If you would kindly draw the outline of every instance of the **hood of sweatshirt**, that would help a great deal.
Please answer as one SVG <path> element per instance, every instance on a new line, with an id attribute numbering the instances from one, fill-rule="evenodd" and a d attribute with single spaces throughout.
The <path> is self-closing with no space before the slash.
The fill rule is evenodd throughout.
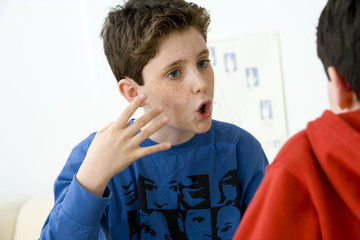
<path id="1" fill-rule="evenodd" d="M 360 110 L 337 115 L 329 111 L 325 111 L 322 117 L 310 122 L 307 127 L 307 132 L 309 140 L 315 155 L 319 162 L 320 166 L 323 170 L 336 191 L 351 211 L 360 219 Z"/>

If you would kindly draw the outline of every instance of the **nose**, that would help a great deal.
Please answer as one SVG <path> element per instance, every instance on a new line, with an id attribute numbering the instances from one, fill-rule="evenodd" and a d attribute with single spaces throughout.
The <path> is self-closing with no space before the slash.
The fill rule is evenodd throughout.
<path id="1" fill-rule="evenodd" d="M 193 72 L 192 77 L 192 90 L 194 94 L 197 94 L 205 91 L 207 87 L 208 83 L 206 77 L 197 70 Z"/>
<path id="2" fill-rule="evenodd" d="M 161 209 L 169 205 L 168 203 L 160 203 L 160 204 L 156 202 L 154 204 L 160 209 Z"/>

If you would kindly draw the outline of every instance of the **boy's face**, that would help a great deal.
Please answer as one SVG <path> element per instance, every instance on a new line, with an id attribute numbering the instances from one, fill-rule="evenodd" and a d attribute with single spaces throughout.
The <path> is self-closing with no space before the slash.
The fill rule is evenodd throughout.
<path id="1" fill-rule="evenodd" d="M 193 26 L 188 29 L 181 32 L 174 32 L 159 42 L 158 50 L 154 58 L 151 59 L 143 69 L 144 85 L 139 86 L 139 92 L 146 93 L 147 99 L 144 107 L 145 111 L 157 106 L 162 106 L 164 110 L 163 114 L 169 118 L 169 123 L 164 129 L 167 134 L 204 133 L 211 127 L 212 105 L 214 90 L 214 75 L 212 67 L 209 61 L 209 53 L 204 38 Z"/>

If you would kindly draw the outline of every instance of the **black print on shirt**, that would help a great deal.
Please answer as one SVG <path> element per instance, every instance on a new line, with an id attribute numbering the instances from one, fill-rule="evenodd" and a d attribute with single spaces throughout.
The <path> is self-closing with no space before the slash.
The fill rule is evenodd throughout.
<path id="1" fill-rule="evenodd" d="M 128 211 L 127 214 L 129 229 L 129 239 L 132 240 L 136 240 L 140 239 L 140 233 L 139 235 L 140 229 L 138 222 L 137 215 L 137 211 L 135 210 L 130 210 L 132 211 Z"/>
<path id="2" fill-rule="evenodd" d="M 128 212 L 130 239 L 182 239 L 186 240 L 197 239 L 215 239 L 219 240 L 230 239 L 233 235 L 240 220 L 241 215 L 240 210 L 240 193 L 237 172 L 236 170 L 231 170 L 224 173 L 224 174 L 215 186 L 210 187 L 209 175 L 205 174 L 189 176 L 179 177 L 179 179 L 168 179 L 164 181 L 158 181 L 139 175 L 137 181 L 137 186 L 135 187 L 132 181 L 128 186 L 123 186 L 124 190 L 124 197 L 127 205 L 131 204 L 136 200 L 139 205 L 139 209 Z M 216 202 L 211 203 L 211 194 L 210 189 L 217 192 L 220 200 Z"/>
<path id="3" fill-rule="evenodd" d="M 156 210 L 150 210 L 144 211 L 140 210 L 140 219 L 141 217 L 140 231 L 141 239 L 148 239 L 171 240 L 176 238 L 173 238 L 174 233 L 171 233 L 171 229 L 168 224 L 165 212 Z M 161 223 L 163 224 L 158 224 Z"/>
<path id="4" fill-rule="evenodd" d="M 173 180 L 166 181 L 160 182 L 156 182 L 148 178 L 142 177 L 144 176 L 139 175 L 137 183 L 138 185 L 138 197 L 140 209 L 145 210 L 152 209 L 156 210 L 167 209 L 177 209 L 177 204 L 176 206 L 178 195 L 178 185 L 177 181 Z"/>
<path id="5" fill-rule="evenodd" d="M 233 235 L 235 232 L 240 221 L 241 215 L 239 208 L 233 205 L 227 205 L 229 206 L 224 206 L 216 208 L 212 208 L 212 235 L 216 237 L 213 239 L 226 240 L 231 240 Z"/>
<path id="6" fill-rule="evenodd" d="M 178 203 L 180 209 L 210 209 L 210 194 L 209 179 L 208 175 L 196 175 L 194 176 L 189 176 L 184 178 L 179 184 Z"/>
<path id="7" fill-rule="evenodd" d="M 239 191 L 239 185 L 238 181 L 237 172 L 236 170 L 230 170 L 223 176 L 219 182 L 218 186 L 221 196 L 219 203 L 226 206 L 239 204 L 240 200 Z"/>
<path id="8" fill-rule="evenodd" d="M 127 185 L 122 185 L 122 187 L 124 190 L 125 203 L 126 205 L 130 205 L 134 203 L 137 199 L 136 191 L 136 187 L 133 181 L 132 181 Z"/>

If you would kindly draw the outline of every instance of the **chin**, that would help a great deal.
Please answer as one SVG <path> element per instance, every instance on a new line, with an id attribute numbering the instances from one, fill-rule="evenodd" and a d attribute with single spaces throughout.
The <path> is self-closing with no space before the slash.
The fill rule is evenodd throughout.
<path id="1" fill-rule="evenodd" d="M 211 127 L 212 123 L 212 119 L 211 118 L 205 122 L 203 122 L 199 123 L 195 132 L 198 134 L 204 133 L 208 131 Z"/>

